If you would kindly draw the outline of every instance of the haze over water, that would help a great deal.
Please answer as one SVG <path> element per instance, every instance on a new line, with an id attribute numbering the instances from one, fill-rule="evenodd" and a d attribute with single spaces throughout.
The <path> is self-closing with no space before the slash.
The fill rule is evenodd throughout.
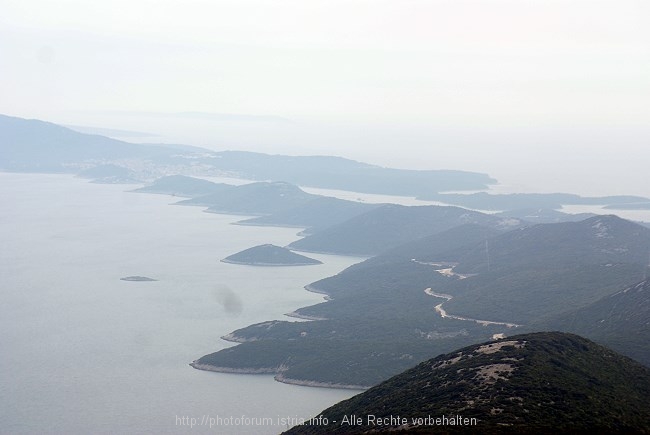
<path id="1" fill-rule="evenodd" d="M 231 375 L 194 370 L 187 365 L 195 358 L 231 345 L 218 338 L 235 329 L 266 320 L 287 319 L 282 314 L 322 301 L 322 297 L 304 290 L 303 285 L 338 272 L 361 259 L 314 254 L 324 265 L 288 268 L 256 268 L 220 263 L 220 258 L 261 243 L 285 245 L 296 239 L 296 229 L 228 225 L 243 217 L 202 213 L 200 208 L 167 205 L 179 198 L 124 192 L 136 186 L 94 184 L 66 175 L 0 174 L 0 201 L 10 206 L 0 209 L 0 331 L 0 346 L 4 358 L 0 359 L 0 427 L 8 433 L 167 433 L 190 432 L 189 426 L 178 426 L 176 417 L 231 417 L 307 418 L 356 392 L 278 384 L 268 375 Z M 276 433 L 287 427 L 233 427 L 193 428 L 191 433 Z M 155 282 L 126 282 L 119 279 L 133 274 L 159 279 Z"/>
<path id="2" fill-rule="evenodd" d="M 650 3 L 643 0 L 556 1 L 478 0 L 446 1 L 437 0 L 331 1 L 195 0 L 169 1 L 155 8 L 146 0 L 114 0 L 97 6 L 81 0 L 4 2 L 0 22 L 1 50 L 0 113 L 79 127 L 109 130 L 130 141 L 180 143 L 218 150 L 242 150 L 296 155 L 338 155 L 384 166 L 417 169 L 453 169 L 486 172 L 501 182 L 503 189 L 520 192 L 564 192 L 585 195 L 650 195 L 647 174 L 650 133 L 650 62 Z"/>

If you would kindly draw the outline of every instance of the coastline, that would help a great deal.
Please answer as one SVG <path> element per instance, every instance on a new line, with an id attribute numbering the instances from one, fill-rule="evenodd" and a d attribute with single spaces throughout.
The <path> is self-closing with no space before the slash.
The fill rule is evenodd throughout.
<path id="1" fill-rule="evenodd" d="M 312 263 L 269 263 L 247 262 L 241 262 L 232 260 L 224 259 L 219 260 L 224 263 L 240 265 L 252 266 L 265 267 L 283 267 L 306 266 L 312 266 L 322 264 L 320 261 Z"/>
<path id="2" fill-rule="evenodd" d="M 199 360 L 196 360 L 189 364 L 189 365 L 195 369 L 199 370 L 217 372 L 221 373 L 244 374 L 274 374 L 278 372 L 279 368 L 278 367 L 253 368 L 236 368 L 228 367 L 214 366 L 207 364 L 203 364 L 196 362 Z"/>
<path id="3" fill-rule="evenodd" d="M 363 261 L 378 254 L 358 253 L 341 252 L 325 251 L 311 250 L 307 249 L 294 247 L 291 243 L 286 247 L 293 251 L 307 253 L 328 255 L 332 255 L 342 257 L 350 257 L 359 258 Z M 302 236 L 302 234 L 298 232 L 298 236 Z"/>
<path id="4" fill-rule="evenodd" d="M 248 222 L 245 220 L 234 222 L 231 225 L 249 226 L 264 227 L 287 228 L 292 229 L 303 229 L 306 227 L 303 225 L 296 225 L 277 223 L 262 223 Z M 265 217 L 263 215 L 258 217 Z"/>
<path id="5" fill-rule="evenodd" d="M 311 387 L 327 388 L 336 389 L 344 389 L 357 390 L 364 391 L 372 387 L 369 386 L 365 386 L 349 384 L 344 384 L 327 382 L 311 381 L 297 379 L 285 377 L 282 373 L 278 373 L 274 378 L 276 381 L 287 384 L 304 386 Z"/>
<path id="6" fill-rule="evenodd" d="M 189 199 L 193 198 L 193 196 L 189 196 L 185 194 L 172 192 L 173 191 L 150 191 L 144 190 L 142 189 L 147 189 L 143 187 L 143 188 L 134 189 L 134 190 L 125 191 L 125 192 L 130 193 L 137 193 L 152 194 L 169 196 L 184 199 Z"/>
<path id="7" fill-rule="evenodd" d="M 315 316 L 304 315 L 300 314 L 295 311 L 288 313 L 283 314 L 288 317 L 300 319 L 302 320 L 313 321 L 328 320 L 327 318 Z"/>
<path id="8" fill-rule="evenodd" d="M 326 300 L 332 300 L 332 298 L 329 293 L 325 292 L 327 291 L 320 290 L 314 287 L 310 284 L 303 286 L 305 287 L 303 288 L 309 292 L 320 294 L 327 296 L 328 299 Z"/>
<path id="9" fill-rule="evenodd" d="M 200 204 L 182 204 L 176 203 L 173 205 L 188 205 L 192 206 L 195 205 L 199 205 L 203 207 L 209 207 L 202 211 L 206 213 L 227 215 L 230 216 L 240 216 L 252 218 L 253 217 L 259 217 L 266 216 L 266 214 L 250 212 L 228 211 L 218 210 L 214 210 L 210 209 L 215 205 L 213 204 L 208 204 L 204 205 Z"/>
<path id="10" fill-rule="evenodd" d="M 328 293 L 324 291 L 316 289 L 316 288 L 309 286 L 311 285 L 307 285 L 303 288 L 309 292 L 310 292 L 323 295 L 323 299 L 326 301 L 330 301 L 334 298 Z"/>
<path id="11" fill-rule="evenodd" d="M 248 339 L 234 335 L 234 333 L 229 333 L 225 335 L 220 337 L 223 340 L 228 342 L 239 343 L 251 342 L 252 341 L 257 341 L 257 339 Z"/>
<path id="12" fill-rule="evenodd" d="M 301 308 L 296 310 L 289 313 L 283 314 L 288 317 L 295 318 L 303 320 L 312 321 L 329 320 L 325 317 L 307 315 L 305 314 L 301 314 L 298 312 Z M 325 301 L 329 301 L 333 299 L 327 292 L 320 290 L 315 288 L 310 285 L 305 285 L 304 288 L 306 291 L 317 294 L 322 295 Z"/>
<path id="13" fill-rule="evenodd" d="M 196 360 L 189 364 L 193 368 L 198 370 L 222 373 L 239 374 L 259 374 L 263 375 L 274 374 L 274 380 L 281 383 L 300 386 L 324 388 L 337 389 L 344 389 L 364 391 L 372 387 L 369 386 L 315 381 L 304 380 L 285 377 L 283 374 L 285 367 L 240 368 L 236 368 L 217 366 L 213 366 L 209 364 L 200 364 Z"/>

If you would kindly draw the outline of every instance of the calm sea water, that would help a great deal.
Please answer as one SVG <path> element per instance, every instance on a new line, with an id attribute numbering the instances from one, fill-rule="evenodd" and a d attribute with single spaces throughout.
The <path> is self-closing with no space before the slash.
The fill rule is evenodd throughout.
<path id="1" fill-rule="evenodd" d="M 287 319 L 283 314 L 323 300 L 320 296 L 304 291 L 303 285 L 338 272 L 361 259 L 314 254 L 324 265 L 292 268 L 257 268 L 220 263 L 221 258 L 260 243 L 285 245 L 298 238 L 294 229 L 229 225 L 243 217 L 202 213 L 200 208 L 168 205 L 175 197 L 124 192 L 134 186 L 93 184 L 67 175 L 0 174 L 0 433 L 278 433 L 294 420 L 309 417 L 357 392 L 292 386 L 275 382 L 271 376 L 222 374 L 194 370 L 187 364 L 202 355 L 233 345 L 218 339 L 222 335 L 252 323 L 273 319 Z M 245 417 L 238 426 L 188 426 L 211 420 Z M 158 282 L 126 282 L 119 279 L 133 274 L 156 278 Z M 246 426 L 247 420 L 266 418 L 276 426 Z"/>

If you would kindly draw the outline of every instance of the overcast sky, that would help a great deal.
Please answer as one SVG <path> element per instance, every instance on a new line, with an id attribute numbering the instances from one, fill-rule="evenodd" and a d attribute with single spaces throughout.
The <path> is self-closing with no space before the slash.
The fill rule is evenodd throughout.
<path id="1" fill-rule="evenodd" d="M 116 0 L 99 2 L 88 0 L 0 0 L 0 113 L 61 123 L 127 130 L 157 134 L 148 141 L 172 141 L 222 149 L 240 149 L 293 154 L 335 154 L 384 165 L 428 169 L 448 168 L 486 171 L 513 189 L 558 190 L 595 194 L 632 193 L 650 195 L 650 3 L 646 0 L 431 0 L 259 1 L 237 0 Z"/>

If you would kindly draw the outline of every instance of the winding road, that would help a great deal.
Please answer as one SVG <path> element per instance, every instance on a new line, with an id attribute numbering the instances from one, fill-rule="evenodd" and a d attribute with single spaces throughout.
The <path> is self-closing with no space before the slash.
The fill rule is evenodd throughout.
<path id="1" fill-rule="evenodd" d="M 459 320 L 475 322 L 484 326 L 491 325 L 501 325 L 510 328 L 523 326 L 518 324 L 513 323 L 482 320 L 458 316 L 447 313 L 442 307 L 445 302 L 443 302 L 435 306 L 436 313 L 439 313 L 442 318 L 447 318 Z M 456 274 L 453 270 L 456 265 L 455 263 L 428 263 L 419 261 L 412 259 L 411 261 L 419 264 L 437 267 L 445 267 L 442 269 L 436 269 L 437 272 L 443 275 L 451 277 L 454 276 L 461 280 L 475 275 L 470 275 Z M 438 293 L 432 290 L 432 288 L 426 288 L 424 291 L 427 295 L 444 299 L 448 301 L 454 298 L 450 294 Z"/>

